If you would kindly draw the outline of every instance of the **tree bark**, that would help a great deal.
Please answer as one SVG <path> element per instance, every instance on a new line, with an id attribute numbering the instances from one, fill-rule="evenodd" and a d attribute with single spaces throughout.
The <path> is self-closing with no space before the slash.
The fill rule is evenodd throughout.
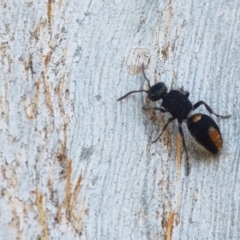
<path id="1" fill-rule="evenodd" d="M 1 115 L 0 122 L 0 239 L 97 239 L 102 240 L 123 239 L 240 239 L 240 169 L 239 165 L 240 125 L 239 93 L 240 59 L 240 0 L 192 1 L 133 1 L 16 1 L 0 1 L 0 28 L 1 37 L 0 106 Z M 220 155 L 213 156 L 205 152 L 192 141 L 185 124 L 183 126 L 190 158 L 190 175 L 185 175 L 185 153 L 182 148 L 177 123 L 170 124 L 166 132 L 155 144 L 151 144 L 163 127 L 170 115 L 152 111 L 143 111 L 142 106 L 152 107 L 160 106 L 161 102 L 153 103 L 146 98 L 146 93 L 135 93 L 118 102 L 118 98 L 130 91 L 148 88 L 141 73 L 142 62 L 146 67 L 145 73 L 152 84 L 161 81 L 170 89 L 183 89 L 190 92 L 189 100 L 193 103 L 202 100 L 207 102 L 215 112 L 224 115 L 232 114 L 231 119 L 223 120 L 210 115 L 217 123 L 222 133 L 224 145 Z M 209 113 L 202 106 L 196 112 Z"/>

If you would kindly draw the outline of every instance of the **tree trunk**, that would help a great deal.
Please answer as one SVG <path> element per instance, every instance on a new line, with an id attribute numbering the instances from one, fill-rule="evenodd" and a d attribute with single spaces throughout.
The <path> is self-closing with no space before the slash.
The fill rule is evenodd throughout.
<path id="1" fill-rule="evenodd" d="M 240 239 L 240 174 L 239 159 L 240 113 L 239 109 L 240 43 L 240 0 L 190 1 L 61 1 L 16 1 L 1 1 L 0 6 L 1 21 L 0 26 L 1 39 L 0 104 L 1 115 L 0 122 L 0 190 L 0 239 L 96 239 L 101 240 L 126 239 Z M 224 115 L 232 114 L 231 119 L 223 120 L 211 115 L 221 130 L 224 144 L 221 153 L 215 157 L 205 152 L 192 140 L 184 123 L 183 125 L 190 162 L 190 175 L 185 176 L 185 164 L 186 154 L 182 147 L 177 123 L 173 121 L 156 144 L 151 144 L 163 127 L 170 115 L 154 111 L 143 111 L 142 106 L 153 107 L 160 106 L 161 101 L 155 103 L 148 101 L 146 93 L 137 93 L 117 102 L 118 98 L 130 91 L 149 88 L 141 73 L 142 62 L 146 67 L 145 72 L 152 85 L 160 80 L 170 89 L 183 89 L 190 92 L 189 100 L 193 103 L 202 100 L 206 101 L 215 112 Z M 208 113 L 203 106 L 194 112 Z"/>

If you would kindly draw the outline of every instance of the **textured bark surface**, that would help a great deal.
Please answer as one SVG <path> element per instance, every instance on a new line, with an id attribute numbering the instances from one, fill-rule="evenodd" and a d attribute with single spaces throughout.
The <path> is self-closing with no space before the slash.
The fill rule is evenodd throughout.
<path id="1" fill-rule="evenodd" d="M 240 239 L 240 168 L 239 164 L 240 128 L 239 90 L 240 62 L 240 0 L 188 1 L 138 1 L 134 0 L 108 1 L 15 1 L 0 2 L 0 60 L 0 147 L 0 239 L 97 239 L 102 240 L 123 239 Z M 147 65 L 146 74 L 153 84 L 162 80 L 169 88 L 189 90 L 192 103 L 203 99 L 219 114 L 233 114 L 229 120 L 222 120 L 212 116 L 220 127 L 224 141 L 223 151 L 216 158 L 201 150 L 191 139 L 184 124 L 189 152 L 191 172 L 189 176 L 185 176 L 184 166 L 185 154 L 182 150 L 177 124 L 173 122 L 157 144 L 149 144 L 162 128 L 169 115 L 151 111 L 143 111 L 142 106 L 160 106 L 147 101 L 145 93 L 137 93 L 117 103 L 116 99 L 130 91 L 147 87 L 139 68 L 143 61 Z M 197 112 L 207 113 L 202 106 Z"/>

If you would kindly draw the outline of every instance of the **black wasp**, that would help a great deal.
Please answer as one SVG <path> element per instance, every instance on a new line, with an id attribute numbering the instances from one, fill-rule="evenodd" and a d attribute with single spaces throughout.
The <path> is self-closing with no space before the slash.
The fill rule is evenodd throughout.
<path id="1" fill-rule="evenodd" d="M 186 123 L 189 130 L 194 139 L 207 150 L 213 154 L 217 154 L 222 148 L 222 140 L 221 133 L 218 126 L 213 119 L 209 116 L 204 114 L 198 113 L 193 115 L 189 117 L 190 113 L 201 105 L 204 105 L 208 112 L 220 118 L 225 119 L 229 118 L 232 115 L 224 116 L 215 113 L 204 101 L 199 101 L 193 105 L 188 98 L 191 93 L 177 90 L 171 90 L 167 93 L 167 87 L 162 81 L 152 86 L 150 85 L 150 81 L 146 76 L 144 70 L 144 65 L 142 65 L 142 71 L 144 78 L 148 81 L 149 90 L 136 90 L 129 92 L 116 101 L 120 101 L 125 98 L 129 95 L 133 93 L 141 92 L 145 92 L 148 94 L 148 98 L 152 101 L 157 101 L 162 99 L 161 107 L 159 109 L 158 107 L 150 108 L 142 107 L 146 110 L 152 109 L 161 111 L 162 113 L 169 112 L 172 116 L 167 122 L 159 135 L 152 143 L 156 142 L 161 136 L 164 132 L 169 124 L 176 119 L 178 120 L 179 128 L 179 132 L 181 136 L 184 149 L 186 153 L 187 167 L 186 171 L 188 176 L 189 170 L 189 159 L 184 134 L 182 128 L 182 122 L 186 120 Z"/>

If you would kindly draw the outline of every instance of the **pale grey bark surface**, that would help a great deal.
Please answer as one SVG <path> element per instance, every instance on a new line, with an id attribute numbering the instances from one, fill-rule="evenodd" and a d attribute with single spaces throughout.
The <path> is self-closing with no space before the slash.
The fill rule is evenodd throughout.
<path id="1" fill-rule="evenodd" d="M 239 92 L 240 62 L 240 0 L 188 1 L 60 1 L 15 1 L 0 2 L 0 57 L 0 107 L 1 111 L 0 126 L 0 239 L 95 239 L 102 240 L 123 239 L 240 239 L 240 169 L 239 165 L 240 127 Z M 223 151 L 216 158 L 204 152 L 190 139 L 184 124 L 189 152 L 191 169 L 189 177 L 184 174 L 185 152 L 178 156 L 180 144 L 177 123 L 172 124 L 157 144 L 149 144 L 162 128 L 169 115 L 142 111 L 142 105 L 155 106 L 146 100 L 146 94 L 134 94 L 118 103 L 116 99 L 130 91 L 147 87 L 138 68 L 144 60 L 147 66 L 146 73 L 152 84 L 161 80 L 170 88 L 189 90 L 192 103 L 203 99 L 217 112 L 224 115 L 233 114 L 229 120 L 214 119 L 220 127 L 224 141 Z M 202 106 L 198 111 L 207 113 Z"/>

